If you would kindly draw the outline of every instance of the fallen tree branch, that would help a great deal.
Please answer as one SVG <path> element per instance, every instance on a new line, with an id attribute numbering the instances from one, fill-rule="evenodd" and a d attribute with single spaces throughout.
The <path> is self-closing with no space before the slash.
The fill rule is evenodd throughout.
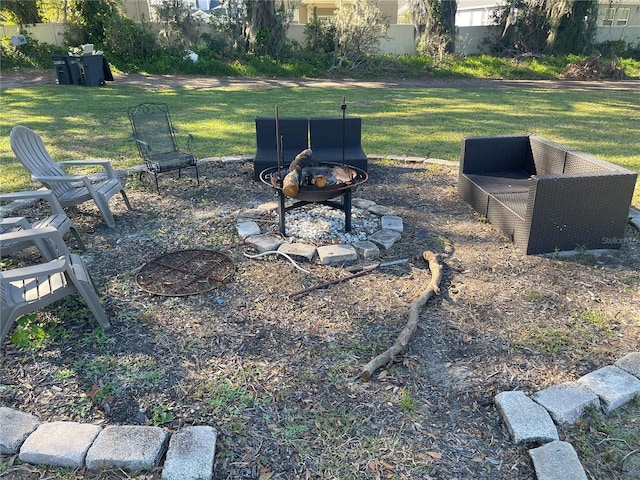
<path id="1" fill-rule="evenodd" d="M 308 288 L 290 294 L 288 298 L 294 298 L 315 290 L 324 288 L 359 277 L 372 272 L 376 269 L 408 262 L 409 259 L 402 259 L 398 260 L 375 264 L 362 267 L 357 267 L 357 270 L 348 269 L 353 272 L 358 272 L 345 277 L 330 281 Z"/>
<path id="2" fill-rule="evenodd" d="M 363 369 L 359 376 L 362 381 L 369 381 L 376 370 L 394 359 L 398 355 L 405 350 L 411 337 L 416 330 L 419 319 L 420 310 L 427 302 L 432 295 L 437 295 L 441 292 L 439 286 L 442 275 L 442 268 L 438 261 L 438 256 L 430 251 L 425 251 L 422 256 L 428 263 L 432 276 L 426 291 L 410 306 L 408 322 L 398 336 L 394 344 L 384 352 L 372 359 Z"/>

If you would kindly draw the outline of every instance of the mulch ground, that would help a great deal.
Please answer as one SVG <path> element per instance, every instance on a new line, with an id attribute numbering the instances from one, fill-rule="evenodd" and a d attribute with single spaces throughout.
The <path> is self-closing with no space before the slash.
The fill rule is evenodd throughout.
<path id="1" fill-rule="evenodd" d="M 526 256 L 457 197 L 455 167 L 376 160 L 370 164 L 370 179 L 354 195 L 395 209 L 404 221 L 403 239 L 382 255 L 382 260 L 409 258 L 407 262 L 289 300 L 289 293 L 348 275 L 343 266 L 303 265 L 312 272 L 306 275 L 281 257 L 246 258 L 251 252 L 236 233 L 235 221 L 244 211 L 275 199 L 272 189 L 252 180 L 252 164 L 203 163 L 200 187 L 191 176 L 162 175 L 160 195 L 149 179 L 128 178 L 128 193 L 135 211 L 128 211 L 119 197 L 111 201 L 118 228 L 108 229 L 93 206 L 87 203 L 69 212 L 89 248 L 84 255 L 113 326 L 108 333 L 94 327 L 80 299 L 68 298 L 37 315 L 49 336 L 44 346 L 35 350 L 16 349 L 7 339 L 0 374 L 0 404 L 35 414 L 46 421 L 71 420 L 104 424 L 155 424 L 173 431 L 185 425 L 213 425 L 220 433 L 214 478 L 430 479 L 534 479 L 526 447 L 513 444 L 493 404 L 495 394 L 518 389 L 528 394 L 579 377 L 640 348 L 640 233 L 629 225 L 622 248 L 601 253 L 577 252 L 571 256 Z M 235 261 L 236 271 L 230 282 L 198 295 L 175 297 L 154 296 L 136 287 L 135 274 L 147 261 L 171 250 L 202 247 L 223 252 Z M 408 307 L 421 295 L 432 276 L 422 255 L 427 249 L 438 254 L 443 267 L 442 292 L 422 310 L 419 326 L 406 351 L 367 382 L 357 381 L 359 371 L 372 357 L 390 347 L 408 319 Z M 593 479 L 630 478 L 619 458 L 639 447 L 638 405 L 633 405 L 621 416 L 633 439 L 618 457 L 603 451 L 614 431 L 591 431 L 593 455 L 582 460 Z M 56 469 L 28 468 L 5 456 L 10 478 L 51 478 Z M 124 472 L 87 473 L 79 471 L 62 478 L 128 478 Z M 275 215 L 259 221 L 263 229 L 278 230 Z M 12 260 L 19 263 L 33 262 L 35 253 L 30 249 Z M 40 205 L 18 211 L 28 216 L 42 215 Z M 576 432 L 567 428 L 560 436 L 572 442 Z M 160 478 L 157 470 L 135 478 Z"/>

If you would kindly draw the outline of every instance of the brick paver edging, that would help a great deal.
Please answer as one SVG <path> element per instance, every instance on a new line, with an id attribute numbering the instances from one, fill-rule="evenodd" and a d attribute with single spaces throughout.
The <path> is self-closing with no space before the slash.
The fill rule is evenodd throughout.
<path id="1" fill-rule="evenodd" d="M 496 406 L 514 442 L 518 444 L 531 445 L 543 444 L 529 450 L 538 480 L 589 480 L 572 445 L 566 442 L 560 441 L 556 425 L 560 426 L 574 424 L 583 414 L 586 408 L 593 407 L 600 408 L 606 415 L 640 396 L 640 352 L 632 352 L 617 360 L 614 365 L 603 367 L 580 378 L 574 382 L 568 382 L 539 391 L 530 397 L 519 391 L 502 392 L 495 397 Z"/>
<path id="2" fill-rule="evenodd" d="M 111 469 L 120 469 L 129 473 L 151 470 L 162 466 L 162 480 L 210 480 L 213 475 L 216 444 L 218 432 L 212 426 L 187 426 L 172 434 L 160 427 L 127 425 L 102 427 L 98 425 L 65 421 L 48 422 L 42 423 L 36 416 L 6 407 L 0 407 L 0 454 L 18 455 L 21 461 L 32 464 L 76 468 L 86 467 L 90 472 Z"/>

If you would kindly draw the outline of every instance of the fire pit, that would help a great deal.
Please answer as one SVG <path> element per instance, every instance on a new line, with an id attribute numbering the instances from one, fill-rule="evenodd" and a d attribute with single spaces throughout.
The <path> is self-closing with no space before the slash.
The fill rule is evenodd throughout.
<path id="1" fill-rule="evenodd" d="M 357 187 L 368 180 L 368 174 L 363 170 L 352 166 L 329 163 L 321 163 L 316 167 L 306 169 L 307 178 L 303 178 L 301 184 L 295 197 L 289 197 L 298 201 L 289 206 L 285 206 L 285 195 L 283 189 L 283 180 L 289 170 L 273 167 L 263 170 L 260 174 L 261 181 L 278 191 L 279 201 L 279 230 L 282 235 L 286 235 L 285 228 L 285 212 L 312 203 L 320 203 L 345 212 L 345 232 L 351 232 L 351 194 Z M 311 179 L 320 176 L 325 177 L 326 185 L 319 187 L 312 183 Z M 342 202 L 331 201 L 342 195 Z"/>

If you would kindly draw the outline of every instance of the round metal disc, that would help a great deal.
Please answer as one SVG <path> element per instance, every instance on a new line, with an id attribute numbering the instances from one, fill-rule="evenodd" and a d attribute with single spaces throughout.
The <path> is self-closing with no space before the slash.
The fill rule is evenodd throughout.
<path id="1" fill-rule="evenodd" d="M 153 294 L 165 296 L 183 296 L 192 295 L 209 291 L 229 281 L 235 271 L 235 265 L 230 257 L 220 252 L 202 249 L 187 249 L 166 253 L 146 263 L 136 274 L 135 281 L 140 289 Z"/>

